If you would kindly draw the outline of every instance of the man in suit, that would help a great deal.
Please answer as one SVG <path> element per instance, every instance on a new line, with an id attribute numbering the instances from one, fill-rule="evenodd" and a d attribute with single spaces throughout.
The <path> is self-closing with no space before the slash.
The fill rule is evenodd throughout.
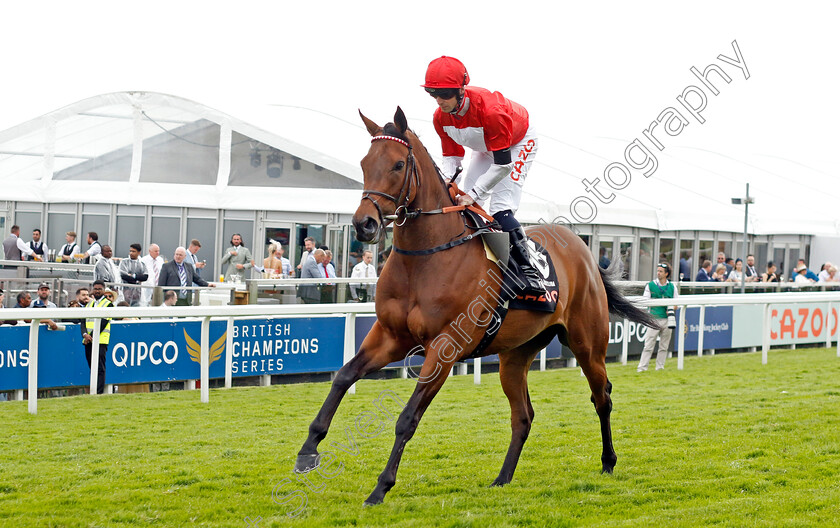
<path id="1" fill-rule="evenodd" d="M 240 281 L 244 282 L 246 278 L 246 271 L 252 267 L 253 258 L 250 252 L 244 245 L 241 235 L 233 234 L 231 241 L 231 247 L 227 248 L 221 262 L 221 267 L 227 264 L 227 268 L 225 272 L 225 282 L 233 282 L 235 277 Z"/>
<path id="2" fill-rule="evenodd" d="M 191 287 L 194 282 L 200 286 L 205 287 L 211 286 L 208 282 L 196 274 L 195 270 L 191 264 L 185 261 L 186 257 L 186 249 L 183 247 L 178 247 L 175 251 L 173 260 L 167 263 L 162 266 L 159 278 L 158 285 L 163 287 L 170 286 L 180 286 L 184 289 L 178 291 L 178 298 L 177 305 L 190 305 L 192 297 L 191 291 L 185 289 Z"/>
<path id="3" fill-rule="evenodd" d="M 304 279 L 319 278 L 323 278 L 318 268 L 325 260 L 326 252 L 321 249 L 315 249 L 312 254 L 312 257 L 304 262 L 300 278 Z M 317 285 L 312 284 L 308 285 L 301 285 L 298 289 L 298 295 L 304 303 L 311 304 L 316 304 L 321 302 L 321 295 Z"/>
<path id="4" fill-rule="evenodd" d="M 702 282 L 715 281 L 711 276 L 711 271 L 712 265 L 710 260 L 704 260 L 702 266 L 699 270 L 695 279 L 695 282 Z"/>

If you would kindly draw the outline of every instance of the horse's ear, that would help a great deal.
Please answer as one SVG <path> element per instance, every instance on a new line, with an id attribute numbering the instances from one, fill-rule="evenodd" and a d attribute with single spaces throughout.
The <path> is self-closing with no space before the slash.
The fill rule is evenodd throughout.
<path id="1" fill-rule="evenodd" d="M 396 112 L 394 116 L 394 123 L 398 129 L 401 133 L 405 133 L 408 128 L 407 121 L 404 113 L 398 105 Z"/>
<path id="2" fill-rule="evenodd" d="M 359 110 L 359 114 L 367 129 L 371 136 L 377 135 L 382 129 L 378 125 L 368 118 L 361 113 L 361 110 Z"/>

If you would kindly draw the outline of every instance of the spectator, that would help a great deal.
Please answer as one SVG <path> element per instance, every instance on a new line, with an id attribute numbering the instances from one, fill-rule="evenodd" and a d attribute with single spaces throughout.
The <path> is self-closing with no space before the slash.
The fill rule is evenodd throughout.
<path id="1" fill-rule="evenodd" d="M 108 245 L 101 247 L 101 257 L 97 262 L 94 269 L 94 280 L 101 280 L 106 283 L 117 284 L 121 283 L 120 273 L 119 268 L 112 258 L 113 254 L 112 248 Z M 114 292 L 118 294 L 121 301 L 122 295 L 120 289 L 114 285 Z"/>
<path id="2" fill-rule="evenodd" d="M 754 255 L 747 255 L 746 267 L 744 268 L 744 272 L 746 275 L 745 282 L 758 282 L 761 280 L 761 276 L 757 272 L 755 269 L 755 259 Z"/>
<path id="3" fill-rule="evenodd" d="M 726 274 L 728 276 L 732 269 L 734 269 L 735 262 L 734 258 L 730 257 L 729 257 L 725 259 L 726 271 L 727 269 Z"/>
<path id="4" fill-rule="evenodd" d="M 336 271 L 334 266 L 331 261 L 332 261 L 332 252 L 326 248 L 325 253 L 325 257 L 323 262 L 322 267 L 324 271 L 324 278 L 333 278 L 337 277 Z"/>
<path id="5" fill-rule="evenodd" d="M 775 264 L 770 260 L 767 265 L 767 270 L 762 276 L 762 282 L 780 282 L 780 278 L 776 272 L 777 270 Z"/>
<path id="6" fill-rule="evenodd" d="M 728 274 L 726 268 L 725 264 L 722 263 L 717 265 L 715 271 L 712 276 L 712 280 L 718 282 L 722 282 L 726 281 L 726 278 Z"/>
<path id="7" fill-rule="evenodd" d="M 325 254 L 324 259 L 319 269 L 323 274 L 323 278 L 336 278 L 337 276 L 335 268 L 331 262 L 332 256 L 332 252 L 327 249 L 323 251 Z M 326 283 L 322 286 L 321 297 L 321 303 L 335 303 L 336 288 L 334 283 Z"/>
<path id="8" fill-rule="evenodd" d="M 101 318 L 100 323 L 99 346 L 98 352 L 99 356 L 97 387 L 97 394 L 103 394 L 105 387 L 106 358 L 110 337 L 110 318 Z M 105 308 L 114 306 L 105 296 L 105 283 L 101 280 L 95 280 L 92 287 L 93 297 L 86 306 L 88 308 Z M 92 354 L 92 345 L 93 339 L 92 334 L 94 330 L 94 319 L 89 317 L 82 320 L 81 328 L 86 357 L 89 367 L 91 366 Z"/>
<path id="9" fill-rule="evenodd" d="M 32 240 L 29 244 L 30 250 L 32 248 L 33 254 L 28 256 L 26 260 L 33 260 L 46 261 L 49 251 L 46 243 L 41 240 L 42 231 L 37 228 L 33 230 L 33 236 Z"/>
<path id="10" fill-rule="evenodd" d="M 322 278 L 319 269 L 320 264 L 324 262 L 325 256 L 325 252 L 320 249 L 315 249 L 312 254 L 312 258 L 306 261 L 301 274 L 301 279 L 314 278 Z M 297 295 L 301 298 L 304 303 L 313 304 L 320 302 L 321 298 L 317 285 L 312 284 L 310 285 L 301 285 L 298 289 Z"/>
<path id="11" fill-rule="evenodd" d="M 377 278 L 376 268 L 372 263 L 373 257 L 373 253 L 369 250 L 365 250 L 362 255 L 362 259 L 353 269 L 351 273 L 351 278 Z M 360 302 L 368 302 L 374 298 L 375 284 L 350 283 L 350 289 L 352 300 Z"/>
<path id="12" fill-rule="evenodd" d="M 817 282 L 819 278 L 818 279 L 818 275 L 809 269 L 808 268 L 803 258 L 798 258 L 798 264 L 794 271 L 797 273 L 800 266 L 804 266 L 806 271 L 805 276 L 810 282 Z"/>
<path id="13" fill-rule="evenodd" d="M 678 277 L 680 281 L 686 280 L 690 280 L 690 275 L 692 267 L 692 260 L 689 256 L 688 258 L 681 256 L 679 262 L 679 277 Z"/>
<path id="14" fill-rule="evenodd" d="M 821 271 L 818 275 L 818 282 L 826 282 L 826 278 L 828 277 L 830 267 L 832 267 L 832 263 L 830 262 L 826 262 L 822 267 Z"/>
<path id="15" fill-rule="evenodd" d="M 144 263 L 140 258 L 142 247 L 139 243 L 130 244 L 129 257 L 121 261 L 119 267 L 120 277 L 123 283 L 130 284 L 138 284 L 142 283 L 148 279 L 148 273 Z M 141 288 L 124 288 L 123 295 L 123 299 L 131 306 L 136 306 L 140 304 L 142 293 Z"/>
<path id="16" fill-rule="evenodd" d="M 206 261 L 202 260 L 200 262 L 197 258 L 197 254 L 201 247 L 200 241 L 196 239 L 192 239 L 188 248 L 187 249 L 187 262 L 193 265 L 195 272 L 195 276 L 200 277 L 201 275 L 201 271 L 206 265 Z"/>
<path id="17" fill-rule="evenodd" d="M 717 270 L 717 265 L 724 265 L 727 276 L 732 267 L 729 265 L 724 252 L 719 252 L 717 256 L 717 263 L 715 266 L 715 273 Z"/>
<path id="18" fill-rule="evenodd" d="M 807 272 L 809 271 L 804 263 L 801 260 L 794 270 L 796 274 L 794 278 L 794 283 L 798 286 L 806 286 L 814 283 L 815 281 L 807 277 Z"/>
<path id="19" fill-rule="evenodd" d="M 286 278 L 294 275 L 289 259 L 284 257 L 284 250 L 281 244 L 274 243 L 269 246 L 269 256 L 264 260 L 263 265 L 266 270 L 274 270 L 276 274 Z"/>
<path id="20" fill-rule="evenodd" d="M 78 288 L 75 294 L 75 299 L 79 304 L 81 306 L 85 306 L 90 300 L 90 294 L 88 288 L 80 287 L 82 288 Z"/>
<path id="21" fill-rule="evenodd" d="M 18 261 L 22 260 L 24 255 L 28 257 L 34 254 L 33 250 L 19 238 L 20 230 L 19 225 L 13 225 L 11 228 L 9 237 L 3 241 L 3 245 L 5 260 Z"/>
<path id="22" fill-rule="evenodd" d="M 176 306 L 178 300 L 178 296 L 176 291 L 172 290 L 167 290 L 164 294 L 164 301 L 161 307 L 169 307 Z"/>
<path id="23" fill-rule="evenodd" d="M 297 268 L 301 272 L 304 265 L 312 256 L 313 251 L 315 250 L 316 242 L 314 238 L 309 236 L 304 239 L 304 244 L 305 250 L 302 255 L 300 262 Z"/>
<path id="24" fill-rule="evenodd" d="M 45 295 L 49 304 L 49 305 L 31 302 L 31 297 L 28 292 L 22 292 L 17 296 L 18 303 L 14 308 L 38 308 L 57 307 L 48 300 L 49 294 L 49 285 L 43 282 L 39 287 L 39 301 Z M 48 326 L 50 330 L 57 330 L 59 327 L 52 319 L 41 319 L 41 324 L 44 324 Z M 33 319 L 25 319 L 24 323 L 31 323 Z M 46 292 L 42 293 L 44 287 L 46 287 Z"/>
<path id="25" fill-rule="evenodd" d="M 200 286 L 205 287 L 210 286 L 208 282 L 195 274 L 195 270 L 190 263 L 186 261 L 186 249 L 183 247 L 178 247 L 175 251 L 173 260 L 167 263 L 162 267 L 158 285 L 163 287 L 170 286 L 178 286 L 182 287 L 178 295 L 178 299 L 176 303 L 179 305 L 191 305 L 192 291 L 185 288 L 191 287 L 194 282 Z"/>
<path id="26" fill-rule="evenodd" d="M 246 270 L 252 267 L 253 258 L 250 252 L 244 244 L 240 234 L 233 234 L 231 241 L 231 247 L 227 248 L 221 262 L 222 266 L 228 265 L 225 275 L 225 281 L 229 282 L 233 280 L 244 281 L 246 277 Z"/>
<path id="27" fill-rule="evenodd" d="M 827 269 L 827 274 L 825 279 L 819 282 L 831 283 L 835 283 L 840 282 L 840 275 L 837 274 L 838 268 L 828 262 L 829 266 Z"/>
<path id="28" fill-rule="evenodd" d="M 89 246 L 88 250 L 83 253 L 85 261 L 90 263 L 95 264 L 98 257 L 102 252 L 102 247 L 98 240 L 98 234 L 92 231 L 88 233 L 87 242 Z"/>
<path id="29" fill-rule="evenodd" d="M 154 291 L 154 287 L 158 285 L 159 277 L 161 269 L 164 264 L 164 260 L 160 255 L 160 249 L 158 245 L 153 243 L 149 245 L 148 254 L 141 259 L 146 268 L 148 274 L 148 278 L 142 282 L 143 288 L 140 303 L 141 306 L 150 306 Z"/>
<path id="30" fill-rule="evenodd" d="M 75 255 L 80 253 L 80 248 L 76 241 L 77 236 L 75 231 L 68 231 L 65 235 L 66 243 L 61 247 L 57 256 L 58 257 L 65 261 L 69 261 L 73 259 Z"/>
<path id="31" fill-rule="evenodd" d="M 16 298 L 17 302 L 13 308 L 29 308 L 31 304 L 31 296 L 27 291 L 23 291 L 18 294 Z"/>
<path id="32" fill-rule="evenodd" d="M 104 296 L 113 304 L 117 303 L 116 302 L 116 295 L 115 291 L 110 288 L 106 288 L 104 292 Z"/>
<path id="33" fill-rule="evenodd" d="M 704 260 L 702 265 L 698 272 L 694 282 L 708 282 L 714 280 L 711 275 L 712 264 L 710 260 Z"/>
<path id="34" fill-rule="evenodd" d="M 743 260 L 739 258 L 735 262 L 735 266 L 733 270 L 729 274 L 727 278 L 727 282 L 733 282 L 740 283 L 744 277 L 743 272 Z"/>
<path id="35" fill-rule="evenodd" d="M 599 266 L 604 269 L 608 268 L 611 262 L 610 260 L 606 255 L 606 247 L 599 247 Z"/>
<path id="36" fill-rule="evenodd" d="M 651 356 L 656 345 L 656 340 L 659 336 L 659 344 L 656 361 L 656 370 L 664 369 L 673 328 L 668 327 L 668 309 L 664 306 L 653 306 L 648 309 L 659 325 L 659 330 L 648 328 L 645 335 L 645 343 L 638 367 L 636 372 L 643 372 L 647 370 Z M 646 285 L 643 296 L 647 298 L 674 298 L 678 296 L 678 292 L 673 283 L 668 280 L 670 276 L 670 267 L 664 263 L 660 263 L 657 268 L 657 278 Z"/>
<path id="37" fill-rule="evenodd" d="M 38 298 L 33 304 L 32 302 L 32 307 L 56 308 L 56 305 L 49 299 L 50 295 L 50 284 L 44 282 L 39 285 L 38 290 Z"/>

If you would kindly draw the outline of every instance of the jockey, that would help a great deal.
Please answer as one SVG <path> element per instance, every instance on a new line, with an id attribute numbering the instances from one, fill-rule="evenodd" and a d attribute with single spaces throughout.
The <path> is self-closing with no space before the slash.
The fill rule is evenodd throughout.
<path id="1" fill-rule="evenodd" d="M 540 275 L 531 263 L 524 230 L 514 216 L 521 199 L 522 187 L 537 150 L 537 138 L 530 132 L 528 112 L 525 108 L 499 93 L 468 85 L 470 79 L 465 67 L 458 59 L 443 56 L 432 61 L 427 69 L 424 88 L 435 100 L 439 107 L 434 113 L 434 126 L 442 142 L 444 174 L 450 178 L 461 165 L 467 146 L 472 150 L 471 160 L 461 186 L 467 193 L 458 197 L 458 205 L 482 204 L 490 197 L 489 212 L 509 235 L 511 243 L 511 254 L 528 281 L 525 293 L 539 295 L 546 294 Z"/>

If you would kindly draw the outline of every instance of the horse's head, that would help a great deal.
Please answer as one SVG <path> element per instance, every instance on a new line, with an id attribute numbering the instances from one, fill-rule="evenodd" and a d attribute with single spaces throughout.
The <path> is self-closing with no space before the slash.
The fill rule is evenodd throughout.
<path id="1" fill-rule="evenodd" d="M 364 179 L 364 188 L 362 200 L 353 217 L 353 224 L 356 231 L 356 237 L 360 242 L 375 243 L 380 239 L 387 221 L 399 214 L 400 207 L 404 211 L 417 191 L 418 178 L 416 164 L 409 139 L 406 134 L 408 127 L 406 118 L 402 110 L 398 107 L 394 117 L 394 122 L 381 127 L 360 113 L 361 117 L 373 139 L 369 152 L 361 161 Z"/>

